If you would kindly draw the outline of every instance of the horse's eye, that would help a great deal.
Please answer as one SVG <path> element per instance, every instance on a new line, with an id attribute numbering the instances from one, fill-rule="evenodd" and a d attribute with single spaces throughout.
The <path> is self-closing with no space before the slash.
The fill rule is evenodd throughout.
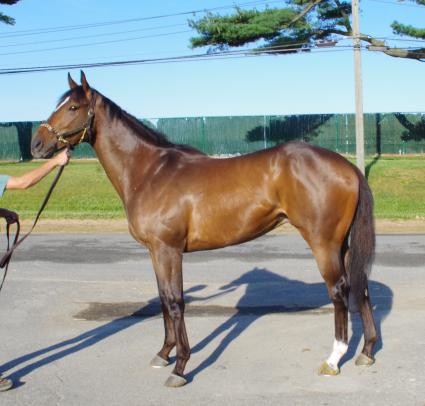
<path id="1" fill-rule="evenodd" d="M 75 111 L 80 107 L 76 105 L 71 105 L 69 109 L 69 110 L 74 111 Z"/>

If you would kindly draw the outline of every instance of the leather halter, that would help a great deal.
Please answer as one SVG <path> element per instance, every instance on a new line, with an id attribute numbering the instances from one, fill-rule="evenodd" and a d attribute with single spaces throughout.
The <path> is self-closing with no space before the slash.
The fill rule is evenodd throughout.
<path id="1" fill-rule="evenodd" d="M 88 116 L 87 120 L 85 124 L 75 129 L 63 132 L 58 130 L 52 126 L 47 122 L 40 123 L 40 127 L 44 127 L 56 137 L 58 142 L 61 142 L 72 149 L 74 145 L 77 145 L 85 141 L 89 142 L 91 145 L 92 137 L 92 125 L 94 118 L 94 109 L 95 99 L 93 95 L 92 97 L 88 112 Z M 82 135 L 77 143 L 71 145 L 68 138 L 77 134 L 82 131 Z"/>

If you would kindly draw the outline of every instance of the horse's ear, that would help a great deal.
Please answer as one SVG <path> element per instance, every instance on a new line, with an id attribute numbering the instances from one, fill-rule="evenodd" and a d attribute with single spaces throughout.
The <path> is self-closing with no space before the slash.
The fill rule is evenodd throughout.
<path id="1" fill-rule="evenodd" d="M 68 74 L 68 80 L 69 86 L 71 90 L 75 89 L 78 85 L 77 84 L 72 78 L 69 72 Z"/>
<path id="2" fill-rule="evenodd" d="M 84 72 L 81 69 L 81 84 L 85 93 L 86 93 L 86 95 L 89 99 L 91 96 L 91 89 L 89 84 L 88 83 Z"/>

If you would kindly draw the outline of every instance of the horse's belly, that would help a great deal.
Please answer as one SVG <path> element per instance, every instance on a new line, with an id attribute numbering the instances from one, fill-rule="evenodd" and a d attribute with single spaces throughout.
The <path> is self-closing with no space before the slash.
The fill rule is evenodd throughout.
<path id="1" fill-rule="evenodd" d="M 189 231 L 187 238 L 186 251 L 211 250 L 241 243 L 254 239 L 266 233 L 282 223 L 286 217 L 282 211 L 276 209 L 265 212 L 260 210 L 256 213 L 245 217 L 239 213 L 224 213 L 220 216 L 193 223 Z"/>

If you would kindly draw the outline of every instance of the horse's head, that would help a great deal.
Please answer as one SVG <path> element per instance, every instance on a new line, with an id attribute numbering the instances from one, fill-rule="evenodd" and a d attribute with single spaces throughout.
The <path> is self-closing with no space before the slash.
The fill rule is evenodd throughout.
<path id="1" fill-rule="evenodd" d="M 60 99 L 56 108 L 47 121 L 41 124 L 37 132 L 32 139 L 31 148 L 32 155 L 36 158 L 48 158 L 53 155 L 56 151 L 67 146 L 73 146 L 90 139 L 91 128 L 94 116 L 94 92 L 90 87 L 82 70 L 81 73 L 81 87 L 68 75 L 68 80 L 70 89 Z"/>

